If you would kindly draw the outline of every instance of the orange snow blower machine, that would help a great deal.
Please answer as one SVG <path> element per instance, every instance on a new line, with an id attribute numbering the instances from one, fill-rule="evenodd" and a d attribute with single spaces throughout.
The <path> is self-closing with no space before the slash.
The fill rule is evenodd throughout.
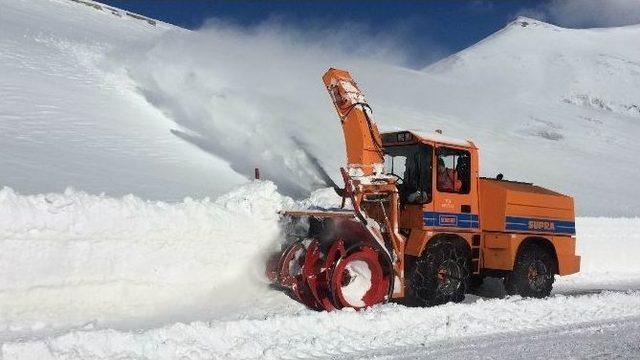
<path id="1" fill-rule="evenodd" d="M 507 293 L 540 298 L 550 295 L 555 275 L 568 275 L 579 271 L 580 257 L 575 254 L 575 220 L 573 198 L 529 183 L 479 177 L 479 154 L 474 142 L 448 138 L 437 132 L 401 131 L 380 134 L 372 118 L 371 109 L 357 84 L 347 71 L 331 69 L 322 77 L 341 121 L 346 145 L 347 167 L 341 170 L 345 186 L 337 191 L 343 198 L 343 209 L 292 211 L 283 213 L 284 241 L 280 252 L 272 256 L 267 264 L 267 276 L 273 283 L 310 308 L 321 310 L 348 308 L 358 309 L 394 300 L 412 305 L 425 306 L 462 301 L 470 287 L 480 285 L 485 276 L 503 278 Z M 345 209 L 345 199 L 350 200 L 351 208 Z"/>

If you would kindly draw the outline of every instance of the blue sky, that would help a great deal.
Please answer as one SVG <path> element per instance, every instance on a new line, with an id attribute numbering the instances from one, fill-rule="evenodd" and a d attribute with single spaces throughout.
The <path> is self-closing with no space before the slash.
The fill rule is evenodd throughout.
<path id="1" fill-rule="evenodd" d="M 469 1 L 456 0 L 440 1 L 357 1 L 353 0 L 339 1 L 318 1 L 300 0 L 294 1 L 216 0 L 101 0 L 105 3 L 190 29 L 197 29 L 212 19 L 242 27 L 253 27 L 270 21 L 295 29 L 301 29 L 307 32 L 322 31 L 333 28 L 344 30 L 353 27 L 369 35 L 364 39 L 354 39 L 354 41 L 377 41 L 382 38 L 388 41 L 392 39 L 408 56 L 409 65 L 420 67 L 471 45 L 503 27 L 518 15 L 525 15 L 563 26 L 574 27 L 610 26 L 640 22 L 640 6 L 632 0 L 560 0 L 538 1 L 527 0 Z"/>

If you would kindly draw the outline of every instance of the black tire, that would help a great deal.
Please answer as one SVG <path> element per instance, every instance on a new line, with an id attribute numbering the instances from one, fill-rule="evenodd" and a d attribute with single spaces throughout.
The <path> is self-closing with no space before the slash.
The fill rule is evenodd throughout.
<path id="1" fill-rule="evenodd" d="M 432 306 L 452 302 L 459 302 L 463 301 L 469 285 L 469 262 L 467 252 L 447 240 L 441 240 L 429 245 L 422 256 L 414 262 L 409 271 L 406 304 L 416 306 Z"/>
<path id="2" fill-rule="evenodd" d="M 557 271 L 557 266 L 555 258 L 548 250 L 536 244 L 529 244 L 522 248 L 519 252 L 517 256 L 513 271 L 505 278 L 505 290 L 508 295 L 519 295 L 523 297 L 543 298 L 548 296 L 551 292 L 554 280 L 554 276 Z"/>

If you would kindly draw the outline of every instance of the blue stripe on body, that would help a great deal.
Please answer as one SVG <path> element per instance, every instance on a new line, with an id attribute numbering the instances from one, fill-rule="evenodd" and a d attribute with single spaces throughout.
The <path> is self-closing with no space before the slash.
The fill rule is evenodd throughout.
<path id="1" fill-rule="evenodd" d="M 576 233 L 575 228 L 575 222 L 571 221 L 547 219 L 530 218 L 507 216 L 506 219 L 505 229 L 508 230 L 532 232 L 547 233 L 568 234 L 572 235 Z M 553 229 L 548 228 L 544 229 L 537 228 L 530 226 L 530 222 L 546 223 L 553 224 Z"/>
<path id="2" fill-rule="evenodd" d="M 575 222 L 571 221 L 533 218 L 528 218 L 508 216 L 506 219 L 505 230 L 528 232 L 547 233 L 564 234 L 575 235 Z M 469 228 L 467 229 L 479 228 L 479 218 L 478 214 L 458 213 L 430 212 L 423 212 L 423 222 L 425 226 L 451 227 L 460 228 Z M 530 221 L 553 224 L 553 229 L 538 229 L 530 227 Z"/>

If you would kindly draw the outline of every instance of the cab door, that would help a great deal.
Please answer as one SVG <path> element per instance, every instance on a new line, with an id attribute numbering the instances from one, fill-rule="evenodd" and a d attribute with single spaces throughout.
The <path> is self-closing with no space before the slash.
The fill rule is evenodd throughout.
<path id="1" fill-rule="evenodd" d="M 460 147 L 439 144 L 435 147 L 433 163 L 433 211 L 425 214 L 425 225 L 448 229 L 456 231 L 473 232 L 479 231 L 479 223 L 477 195 L 477 178 L 478 174 L 477 151 L 471 148 Z"/>
<path id="2" fill-rule="evenodd" d="M 399 153 L 401 149 L 403 154 L 407 155 L 404 163 L 400 162 L 400 172 L 404 175 L 399 179 L 403 182 L 399 185 L 400 205 L 399 227 L 406 232 L 410 229 L 420 229 L 424 226 L 423 221 L 423 213 L 426 211 L 432 211 L 432 175 L 433 147 L 429 144 L 421 143 L 388 151 L 389 154 Z M 385 157 L 385 166 L 390 163 Z M 394 170 L 398 173 L 398 168 Z"/>

